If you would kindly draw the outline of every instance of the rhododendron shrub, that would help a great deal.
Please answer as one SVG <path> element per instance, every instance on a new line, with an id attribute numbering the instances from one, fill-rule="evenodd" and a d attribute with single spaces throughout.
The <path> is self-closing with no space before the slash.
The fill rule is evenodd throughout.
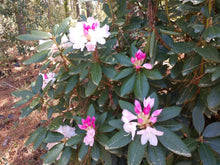
<path id="1" fill-rule="evenodd" d="M 137 1 L 114 1 L 113 4 L 102 2 L 106 17 L 103 22 L 94 17 L 81 17 L 78 21 L 67 18 L 59 25 L 55 25 L 51 32 L 36 31 L 18 36 L 18 39 L 24 40 L 39 41 L 40 45 L 36 49 L 37 53 L 24 62 L 24 64 L 41 63 L 41 70 L 35 82 L 31 82 L 31 89 L 13 92 L 14 96 L 23 98 L 14 106 L 16 107 L 30 101 L 30 105 L 21 110 L 21 118 L 25 117 L 35 110 L 46 110 L 48 121 L 39 128 L 35 130 L 26 143 L 27 145 L 33 143 L 34 150 L 39 147 L 49 149 L 44 158 L 44 164 L 58 163 L 63 164 L 112 164 L 117 163 L 134 165 L 141 164 L 159 164 L 174 163 L 185 160 L 194 162 L 191 152 L 201 156 L 208 152 L 214 160 L 215 154 L 207 145 L 216 150 L 216 145 L 211 145 L 202 138 L 217 144 L 219 133 L 210 134 L 210 128 L 219 128 L 219 122 L 212 123 L 204 129 L 203 107 L 198 106 L 198 102 L 203 105 L 204 99 L 209 99 L 212 95 L 205 98 L 198 97 L 197 103 L 187 104 L 193 97 L 192 93 L 200 93 L 194 81 L 187 84 L 186 89 L 191 94 L 181 93 L 178 89 L 177 84 L 186 81 L 182 76 L 192 73 L 189 77 L 193 79 L 199 72 L 194 73 L 193 69 L 189 70 L 188 66 L 198 67 L 198 61 L 186 61 L 188 63 L 183 66 L 181 58 L 185 59 L 188 53 L 201 61 L 202 55 L 206 59 L 207 55 L 203 54 L 203 47 L 195 47 L 191 39 L 189 43 L 175 42 L 182 36 L 189 36 L 172 31 L 176 26 L 167 28 L 172 25 L 169 16 L 164 19 L 165 14 L 163 3 L 159 5 L 152 0 L 136 2 Z M 189 131 L 192 117 L 187 116 L 191 109 L 187 111 L 184 106 L 196 106 L 193 110 L 193 125 L 198 133 Z M 217 106 L 216 101 L 209 105 L 212 110 Z M 198 125 L 197 114 L 201 120 L 201 126 Z M 215 47 L 207 48 L 215 52 Z M 179 25 L 182 20 L 178 16 Z M 187 70 L 178 70 L 183 67 Z M 188 26 L 183 29 L 192 28 Z M 218 90 L 218 86 L 214 87 Z"/>

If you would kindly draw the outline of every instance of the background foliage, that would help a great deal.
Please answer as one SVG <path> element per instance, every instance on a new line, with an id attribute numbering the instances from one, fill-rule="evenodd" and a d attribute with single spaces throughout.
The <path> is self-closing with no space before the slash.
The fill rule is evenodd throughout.
<path id="1" fill-rule="evenodd" d="M 219 37 L 220 31 L 219 18 L 219 0 L 158 0 L 134 1 L 119 0 L 109 1 L 98 1 L 106 15 L 96 16 L 105 24 L 109 24 L 111 35 L 104 45 L 98 45 L 98 58 L 94 53 L 71 49 L 73 48 L 62 49 L 53 56 L 60 56 L 63 60 L 51 65 L 49 60 L 50 52 L 50 46 L 38 47 L 38 53 L 23 63 L 27 64 L 43 62 L 42 72 L 50 65 L 49 70 L 56 73 L 56 80 L 53 86 L 49 85 L 42 91 L 43 78 L 39 76 L 36 81 L 31 84 L 31 90 L 13 92 L 14 96 L 23 98 L 14 106 L 20 106 L 31 99 L 31 104 L 21 110 L 21 117 L 25 117 L 35 110 L 46 110 L 48 117 L 48 121 L 42 121 L 42 126 L 33 133 L 26 144 L 32 143 L 35 149 L 39 147 L 45 148 L 47 143 L 60 142 L 44 156 L 44 164 L 54 162 L 60 153 L 63 154 L 57 163 L 72 162 L 96 164 L 100 163 L 107 164 L 180 164 L 219 164 L 220 126 L 219 118 L 220 98 L 220 74 Z M 163 136 L 158 137 L 159 141 L 158 146 L 140 145 L 140 136 L 136 136 L 133 142 L 122 128 L 121 113 L 124 108 L 134 113 L 134 99 L 142 100 L 148 96 L 155 98 L 155 105 L 152 109 L 164 108 L 155 126 L 159 130 L 164 132 Z M 67 16 L 72 16 L 72 20 L 68 17 L 61 24 L 55 16 L 51 19 L 55 27 L 38 25 L 33 28 L 41 31 L 30 31 L 30 35 L 19 35 L 18 40 L 31 40 L 50 39 L 50 36 L 42 31 L 50 31 L 54 38 L 53 42 L 59 45 L 61 36 L 69 33 L 69 27 L 74 26 L 77 17 L 64 12 L 63 18 Z M 85 133 L 76 126 L 87 116 L 96 116 L 98 127 L 93 148 L 86 146 L 82 141 Z M 142 49 L 147 55 L 146 61 L 151 63 L 155 67 L 151 70 L 142 69 L 138 71 L 134 68 L 130 60 L 134 56 L 138 49 Z M 63 135 L 53 132 L 61 125 L 69 125 L 75 127 L 78 135 L 71 138 L 67 141 L 63 140 Z M 97 15 L 89 11 L 86 16 L 82 14 L 79 19 L 84 21 L 88 16 Z M 31 26 L 34 27 L 33 20 L 30 20 Z M 29 2 L 32 6 L 39 3 Z M 43 20 L 38 22 L 43 25 Z"/>

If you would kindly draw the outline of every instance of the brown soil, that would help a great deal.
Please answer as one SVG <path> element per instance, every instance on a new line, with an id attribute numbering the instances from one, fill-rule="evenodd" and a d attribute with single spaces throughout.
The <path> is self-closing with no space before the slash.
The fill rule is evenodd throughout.
<path id="1" fill-rule="evenodd" d="M 20 115 L 19 110 L 23 107 L 25 107 L 25 104 L 17 108 L 13 108 L 13 106 L 20 98 L 13 97 L 10 93 L 19 89 L 29 89 L 31 81 L 35 81 L 37 76 L 39 73 L 39 68 L 35 69 L 33 65 L 25 66 L 21 63 L 24 61 L 24 56 L 17 55 L 16 58 L 10 60 L 7 58 L 0 61 L 0 164 L 25 165 L 37 165 L 42 164 L 42 159 L 41 161 L 40 156 L 46 152 L 39 149 L 33 151 L 32 146 L 25 146 L 24 144 L 30 135 L 40 124 L 40 119 L 46 119 L 46 115 L 43 113 L 35 111 L 33 112 L 27 117 L 23 119 L 19 119 Z M 19 67 L 13 66 L 17 61 L 20 65 Z M 13 57 L 15 57 L 15 52 L 13 52 Z"/>

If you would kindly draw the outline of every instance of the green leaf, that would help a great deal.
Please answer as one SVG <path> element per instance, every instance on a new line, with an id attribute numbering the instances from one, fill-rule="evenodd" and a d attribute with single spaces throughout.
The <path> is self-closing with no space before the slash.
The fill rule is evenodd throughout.
<path id="1" fill-rule="evenodd" d="M 104 3 L 103 5 L 103 9 L 105 13 L 106 13 L 109 18 L 113 17 L 111 16 L 111 12 L 109 7 L 107 3 Z"/>
<path id="2" fill-rule="evenodd" d="M 106 165 L 112 165 L 112 163 L 111 154 L 102 147 L 101 150 L 101 159 L 103 164 Z"/>
<path id="3" fill-rule="evenodd" d="M 116 120 L 111 120 L 107 123 L 110 123 L 108 124 L 115 128 L 122 130 L 123 128 L 123 122 L 119 119 L 114 119 Z"/>
<path id="4" fill-rule="evenodd" d="M 49 41 L 45 42 L 38 46 L 37 49 L 38 53 L 39 51 L 48 50 L 50 47 L 51 49 L 51 46 L 55 43 L 52 41 Z"/>
<path id="5" fill-rule="evenodd" d="M 121 96 L 123 96 L 127 94 L 128 94 L 133 91 L 133 89 L 135 82 L 136 78 L 136 74 L 132 74 L 134 75 L 129 76 L 123 83 L 121 87 L 121 91 L 120 89 L 121 93 Z"/>
<path id="6" fill-rule="evenodd" d="M 181 34 L 173 31 L 172 31 L 161 29 L 160 28 L 160 32 L 163 34 L 172 35 L 176 36 L 174 35 L 179 35 Z"/>
<path id="7" fill-rule="evenodd" d="M 122 130 L 118 132 L 112 137 L 111 138 L 107 143 L 105 147 L 106 150 L 120 148 L 128 144 L 131 140 L 131 135 L 127 135 L 129 134 L 127 133 Z"/>
<path id="8" fill-rule="evenodd" d="M 220 38 L 220 27 L 216 26 L 212 26 L 208 28 L 207 28 L 203 34 L 204 39 L 208 42 L 210 42 L 210 40 L 216 38 Z"/>
<path id="9" fill-rule="evenodd" d="M 127 68 L 120 71 L 120 72 L 115 75 L 114 80 L 119 80 L 126 77 L 131 74 L 134 73 L 134 68 Z"/>
<path id="10" fill-rule="evenodd" d="M 177 116 L 177 114 L 178 116 L 181 110 L 181 107 L 173 106 L 171 107 L 169 107 L 163 108 L 163 110 L 159 116 L 157 117 L 157 121 L 159 122 L 168 120 L 173 118 Z"/>
<path id="11" fill-rule="evenodd" d="M 197 149 L 198 145 L 198 143 L 195 138 L 187 138 L 183 140 L 185 144 L 186 144 L 190 151 L 191 152 L 195 151 Z"/>
<path id="12" fill-rule="evenodd" d="M 170 74 L 173 79 L 177 78 L 180 74 L 182 70 L 183 64 L 183 62 L 182 61 L 178 61 L 172 69 Z"/>
<path id="13" fill-rule="evenodd" d="M 107 112 L 102 113 L 100 116 L 99 115 L 96 121 L 96 125 L 97 125 L 101 126 L 105 121 L 107 117 Z"/>
<path id="14" fill-rule="evenodd" d="M 68 18 L 67 18 L 61 23 L 56 32 L 56 35 L 58 35 L 62 33 L 66 33 L 65 32 L 68 26 L 71 19 L 69 16 Z"/>
<path id="15" fill-rule="evenodd" d="M 112 66 L 108 66 L 106 67 L 102 66 L 102 72 L 110 79 L 114 79 L 115 75 L 117 74 L 116 69 Z"/>
<path id="16" fill-rule="evenodd" d="M 102 124 L 99 128 L 98 126 L 98 132 L 106 133 L 107 132 L 112 132 L 115 128 L 106 123 Z"/>
<path id="17" fill-rule="evenodd" d="M 135 57 L 135 55 L 138 50 L 136 46 L 134 45 L 136 45 L 136 41 L 135 41 L 131 44 L 130 48 L 129 52 L 130 50 L 130 55 L 131 57 Z"/>
<path id="18" fill-rule="evenodd" d="M 121 100 L 119 100 L 119 104 L 122 110 L 126 109 L 127 110 L 131 112 L 131 113 L 135 113 L 134 110 L 134 105 L 128 102 Z"/>
<path id="19" fill-rule="evenodd" d="M 127 56 L 126 57 L 126 53 L 123 53 L 123 52 L 119 54 L 114 54 L 113 57 L 123 66 L 128 66 L 129 67 L 134 65 L 131 63 L 131 59 Z"/>
<path id="20" fill-rule="evenodd" d="M 139 165 L 141 162 L 144 156 L 145 152 L 145 151 L 147 144 L 143 145 L 141 143 L 141 136 L 136 136 L 134 140 L 134 141 L 131 142 L 128 147 L 128 157 L 127 161 L 128 165 Z"/>
<path id="21" fill-rule="evenodd" d="M 49 130 L 54 131 L 52 130 L 56 130 L 60 127 L 59 126 L 63 124 L 63 118 L 60 116 L 59 116 L 54 119 L 52 121 L 48 127 Z"/>
<path id="22" fill-rule="evenodd" d="M 47 130 L 48 129 L 44 128 L 43 129 L 38 135 L 33 144 L 33 149 L 35 150 L 41 145 L 45 138 L 47 134 Z"/>
<path id="23" fill-rule="evenodd" d="M 64 143 L 60 143 L 56 145 L 49 151 L 48 152 L 45 158 L 44 157 L 44 162 L 42 163 L 47 164 L 54 162 L 59 155 L 63 149 L 64 145 Z"/>
<path id="24" fill-rule="evenodd" d="M 37 78 L 35 88 L 36 86 L 36 88 L 38 92 L 42 89 L 43 83 L 43 79 L 42 75 L 39 75 Z"/>
<path id="25" fill-rule="evenodd" d="M 100 63 L 93 63 L 91 69 L 91 76 L 94 84 L 98 86 L 101 80 L 102 76 L 102 70 L 100 65 L 98 64 Z"/>
<path id="26" fill-rule="evenodd" d="M 145 68 L 144 72 L 147 78 L 151 79 L 152 80 L 159 80 L 163 79 L 163 77 L 159 71 L 159 70 L 155 68 L 151 70 L 146 70 Z"/>
<path id="27" fill-rule="evenodd" d="M 189 87 L 183 89 L 183 91 L 181 91 L 181 93 L 178 99 L 176 104 L 179 105 L 185 103 L 189 101 L 192 101 L 192 99 L 195 95 L 197 91 L 198 87 L 197 89 L 197 86 L 193 85 L 192 85 L 188 86 Z"/>
<path id="28" fill-rule="evenodd" d="M 90 104 L 87 111 L 87 116 L 90 116 L 92 118 L 94 115 L 95 117 L 95 109 L 93 105 L 94 104 Z"/>
<path id="29" fill-rule="evenodd" d="M 195 108 L 194 106 L 192 114 L 193 124 L 196 130 L 200 135 L 203 130 L 205 125 L 205 119 L 203 115 L 203 111 L 204 112 L 206 108 L 202 101 L 200 100 L 199 99 L 196 103 Z"/>
<path id="30" fill-rule="evenodd" d="M 165 127 L 171 130 L 172 131 L 180 131 L 178 130 L 182 129 L 182 124 L 179 123 L 173 120 L 167 120 L 169 121 L 159 122 L 155 124 L 158 126 L 160 126 Z"/>
<path id="31" fill-rule="evenodd" d="M 77 144 L 82 141 L 85 136 L 85 134 L 79 134 L 75 135 L 75 136 L 70 138 L 66 143 L 66 146 L 72 146 Z"/>
<path id="32" fill-rule="evenodd" d="M 164 132 L 163 136 L 157 136 L 162 145 L 168 149 L 169 150 L 179 155 L 185 156 L 186 157 L 190 157 L 191 155 L 191 154 L 188 148 L 187 147 L 179 137 L 175 134 L 166 128 L 159 126 L 155 128 L 158 130 Z"/>
<path id="33" fill-rule="evenodd" d="M 62 164 L 63 165 L 68 165 L 69 162 L 72 154 L 72 148 L 70 147 L 65 147 L 61 156 L 60 161 Z"/>
<path id="34" fill-rule="evenodd" d="M 216 162 L 215 156 L 211 149 L 206 145 L 202 143 L 201 142 L 199 149 L 199 154 L 202 161 L 203 165 L 217 165 Z"/>
<path id="35" fill-rule="evenodd" d="M 209 124 L 205 129 L 202 135 L 203 136 L 209 138 L 220 136 L 220 130 L 219 132 L 220 128 L 220 122 L 215 122 L 210 124 Z"/>
<path id="36" fill-rule="evenodd" d="M 46 164 L 48 164 L 54 162 L 57 157 L 58 157 L 62 150 L 64 146 L 64 143 L 60 143 L 56 145 L 49 151 L 44 159 L 43 163 Z"/>
<path id="37" fill-rule="evenodd" d="M 217 66 L 215 70 L 212 74 L 211 80 L 214 81 L 218 79 L 219 77 L 220 79 L 220 66 L 218 66 L 218 68 Z"/>
<path id="38" fill-rule="evenodd" d="M 44 128 L 40 127 L 34 131 L 29 138 L 25 143 L 25 146 L 27 146 L 35 141 L 39 134 L 42 130 Z"/>
<path id="39" fill-rule="evenodd" d="M 166 155 L 163 149 L 160 145 L 155 146 L 149 145 L 147 149 L 147 155 L 146 157 L 149 163 L 153 165 L 166 165 Z"/>
<path id="40" fill-rule="evenodd" d="M 215 137 L 217 138 L 210 138 L 204 139 L 205 144 L 209 145 L 211 148 L 219 154 L 220 154 L 220 137 Z"/>
<path id="41" fill-rule="evenodd" d="M 44 141 L 46 143 L 53 143 L 61 141 L 64 137 L 64 135 L 58 132 L 53 132 L 49 131 Z"/>
<path id="42" fill-rule="evenodd" d="M 73 76 L 69 79 L 65 89 L 65 94 L 66 94 L 73 90 L 73 89 L 76 85 L 78 81 L 78 76 L 75 75 Z"/>
<path id="43" fill-rule="evenodd" d="M 32 107 L 28 106 L 20 110 L 21 114 L 21 116 L 19 118 L 21 119 L 27 116 L 35 110 L 35 108 L 30 108 Z"/>
<path id="44" fill-rule="evenodd" d="M 194 70 L 200 66 L 201 61 L 201 57 L 199 55 L 195 55 L 197 56 L 194 56 L 190 58 L 191 57 L 187 58 L 187 59 L 184 63 L 182 71 L 182 75 L 184 76 L 188 74 L 189 73 L 193 72 Z"/>
<path id="45" fill-rule="evenodd" d="M 84 144 L 85 143 L 83 143 L 80 148 L 79 151 L 78 155 L 78 159 L 81 163 L 83 161 L 88 152 L 89 148 L 89 146 Z"/>
<path id="46" fill-rule="evenodd" d="M 149 55 L 151 59 L 152 59 L 154 55 L 156 50 L 155 49 L 156 38 L 155 31 L 154 29 L 151 35 L 150 42 L 150 46 Z"/>
<path id="47" fill-rule="evenodd" d="M 47 58 L 49 51 L 47 50 L 43 50 L 45 51 L 42 51 L 32 56 L 27 60 L 22 63 L 26 65 L 29 64 L 41 62 L 47 59 Z"/>
<path id="48" fill-rule="evenodd" d="M 220 84 L 217 85 L 211 89 L 209 93 L 208 94 L 207 98 L 208 108 L 212 110 L 212 109 L 216 109 L 220 104 Z"/>
<path id="49" fill-rule="evenodd" d="M 100 107 L 102 107 L 108 99 L 109 97 L 109 90 L 107 89 L 105 89 L 101 94 L 98 100 L 98 103 Z"/>
<path id="50" fill-rule="evenodd" d="M 147 95 L 149 90 L 149 86 L 148 81 L 144 74 L 140 72 L 139 72 L 136 78 L 134 88 L 134 93 L 137 98 L 142 101 L 143 101 L 143 100 Z"/>
<path id="51" fill-rule="evenodd" d="M 89 80 L 89 81 L 85 90 L 85 94 L 87 98 L 88 97 L 92 95 L 96 90 L 97 89 L 97 85 L 94 84 L 92 80 Z"/>
<path id="52" fill-rule="evenodd" d="M 193 51 L 193 49 L 196 45 L 196 43 L 192 42 L 176 42 L 178 43 L 174 43 L 173 46 L 173 50 L 171 51 L 174 51 L 176 53 L 188 53 Z"/>
<path id="53" fill-rule="evenodd" d="M 98 161 L 100 157 L 101 151 L 100 147 L 99 146 L 95 141 L 94 144 L 91 150 L 91 155 L 93 160 Z"/>
<path id="54" fill-rule="evenodd" d="M 217 49 L 215 47 L 209 46 L 207 46 L 203 48 L 199 47 L 194 48 L 194 49 L 198 54 L 204 58 L 209 61 L 218 62 L 220 62 L 220 56 Z"/>
<path id="55" fill-rule="evenodd" d="M 17 97 L 19 97 L 31 99 L 34 95 L 31 91 L 24 90 L 20 90 L 18 91 L 14 91 L 10 94 L 12 94 L 12 96 Z"/>
<path id="56" fill-rule="evenodd" d="M 25 41 L 33 41 L 38 40 L 47 39 L 51 38 L 51 35 L 45 32 L 39 31 L 31 31 L 35 33 L 30 34 L 22 34 L 18 36 L 17 35 L 17 39 Z"/>
<path id="57" fill-rule="evenodd" d="M 211 78 L 211 74 L 207 74 L 201 78 L 198 85 L 200 87 L 210 87 L 214 85 L 218 82 L 218 80 L 216 81 L 212 81 Z"/>
<path id="58" fill-rule="evenodd" d="M 96 139 L 99 143 L 100 144 L 104 147 L 105 147 L 107 142 L 108 142 L 109 139 L 108 136 L 107 136 L 104 134 L 97 134 L 96 137 Z"/>

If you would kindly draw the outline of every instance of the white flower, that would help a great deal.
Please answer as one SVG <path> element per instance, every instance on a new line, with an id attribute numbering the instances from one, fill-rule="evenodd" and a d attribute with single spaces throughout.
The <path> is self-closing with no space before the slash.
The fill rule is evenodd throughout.
<path id="1" fill-rule="evenodd" d="M 163 134 L 163 132 L 159 131 L 154 128 L 147 126 L 149 127 L 145 127 L 147 128 L 139 131 L 137 131 L 138 136 L 139 135 L 141 135 L 141 144 L 144 145 L 149 141 L 150 145 L 157 146 L 158 142 L 156 135 L 158 136 L 162 136 Z"/>
<path id="2" fill-rule="evenodd" d="M 75 128 L 73 127 L 71 127 L 67 125 L 64 126 L 60 126 L 56 131 L 55 129 L 55 132 L 59 132 L 59 133 L 63 134 L 65 139 L 68 139 L 78 134 L 75 133 Z M 48 143 L 46 147 L 48 148 L 49 151 L 52 147 L 53 147 L 59 143 L 57 142 L 53 143 Z M 61 152 L 57 158 L 56 160 L 59 160 L 61 156 L 62 152 Z"/>
<path id="3" fill-rule="evenodd" d="M 65 138 L 70 138 L 76 135 L 75 130 L 75 128 L 73 127 L 71 127 L 67 125 L 63 126 L 61 126 L 55 131 L 58 132 L 64 135 Z"/>
<path id="4" fill-rule="evenodd" d="M 134 140 L 135 133 L 137 128 L 136 129 L 137 123 L 138 122 L 127 122 L 129 123 L 124 123 L 123 128 L 125 132 L 130 133 L 131 133 L 132 137 L 132 140 Z"/>
<path id="5" fill-rule="evenodd" d="M 100 22 L 96 20 L 92 17 L 87 18 L 87 22 L 78 22 L 75 27 L 76 28 L 70 28 L 69 31 L 69 36 L 70 40 L 73 44 L 73 48 L 76 49 L 81 49 L 82 52 L 85 46 L 87 47 L 87 51 L 95 51 L 96 45 L 97 43 L 101 44 L 105 44 L 105 38 L 106 38 L 110 35 L 109 30 L 109 26 L 107 25 L 102 26 L 104 27 L 100 27 Z"/>
<path id="6" fill-rule="evenodd" d="M 55 78 L 55 73 L 53 73 L 49 72 L 48 74 L 44 74 L 40 73 L 39 76 L 40 74 L 43 78 L 43 80 L 42 91 L 44 89 L 49 82 L 51 82 L 50 86 L 51 85 L 52 85 L 56 79 Z"/>

